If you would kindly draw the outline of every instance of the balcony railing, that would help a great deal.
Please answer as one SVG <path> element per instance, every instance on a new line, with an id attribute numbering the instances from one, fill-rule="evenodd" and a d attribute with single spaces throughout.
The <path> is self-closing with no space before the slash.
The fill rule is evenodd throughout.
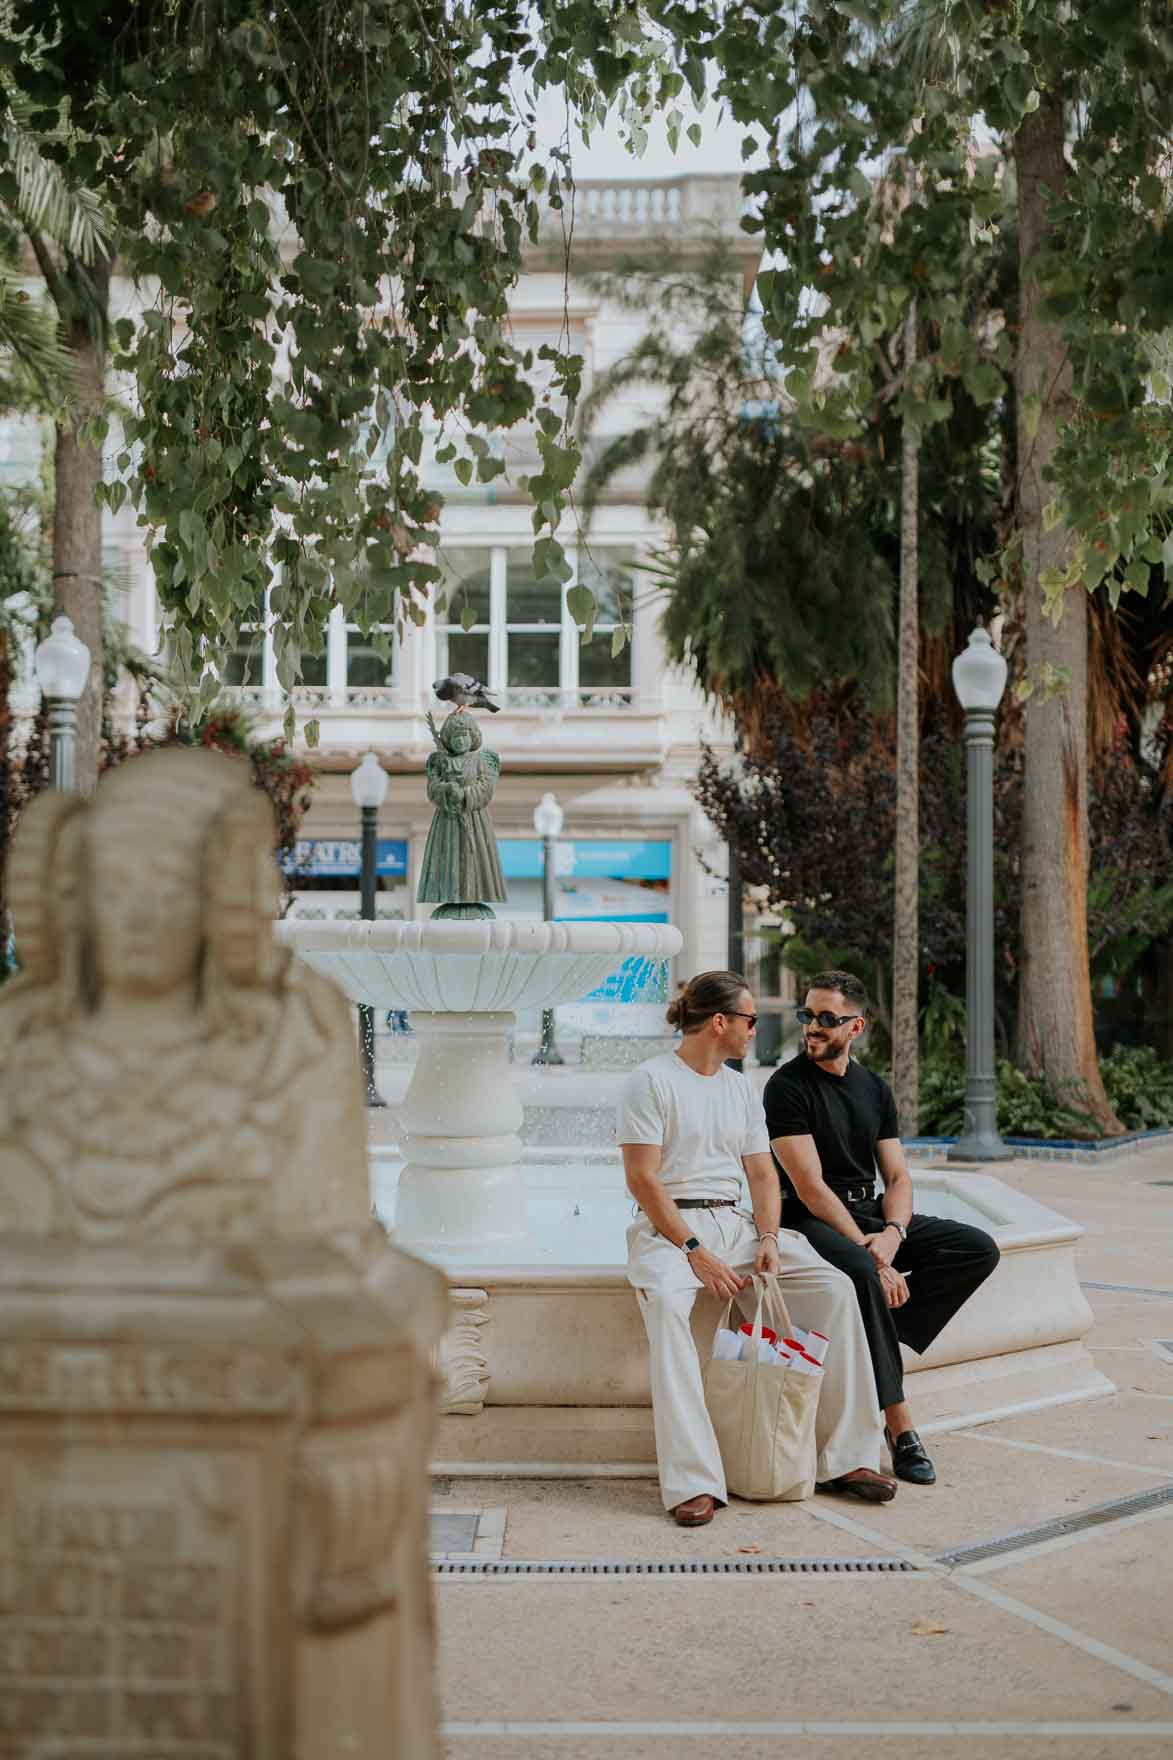
<path id="1" fill-rule="evenodd" d="M 567 690 L 555 687 L 509 687 L 493 695 L 503 711 L 524 714 L 627 714 L 640 706 L 636 689 L 626 686 L 585 686 Z M 422 715 L 429 709 L 436 710 L 429 692 L 416 698 L 400 687 L 349 687 L 336 692 L 326 687 L 298 687 L 292 694 L 293 707 L 300 712 L 333 712 L 358 711 Z M 259 686 L 235 687 L 226 693 L 234 701 L 258 713 L 275 714 L 282 712 L 286 701 L 282 691 Z"/>
<path id="2" fill-rule="evenodd" d="M 690 235 L 715 228 L 736 233 L 745 207 L 739 174 L 716 174 L 652 180 L 613 179 L 603 180 L 579 179 L 567 199 L 567 210 L 545 209 L 542 230 L 543 241 L 559 231 L 573 202 L 573 228 L 576 238 L 593 240 L 642 236 L 649 232 Z"/>

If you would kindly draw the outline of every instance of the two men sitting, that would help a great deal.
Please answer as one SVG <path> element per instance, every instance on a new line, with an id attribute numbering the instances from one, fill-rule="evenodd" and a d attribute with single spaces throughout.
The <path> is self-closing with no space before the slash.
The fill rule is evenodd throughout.
<path id="1" fill-rule="evenodd" d="M 811 979 L 801 1010 L 804 1049 L 770 1077 L 763 1108 L 749 1080 L 725 1062 L 746 1055 L 758 1017 L 741 975 L 711 971 L 691 980 L 669 1006 L 668 1020 L 682 1031 L 681 1045 L 635 1069 L 622 1090 L 617 1130 L 629 1189 L 640 1209 L 628 1232 L 628 1269 L 648 1335 L 654 1425 L 663 1503 L 681 1526 L 703 1525 L 727 1498 L 719 1450 L 706 1408 L 689 1315 L 701 1287 L 727 1301 L 743 1288 L 749 1272 L 781 1273 L 787 1305 L 799 1325 L 831 1336 L 816 1430 L 819 1488 L 886 1503 L 896 1494 L 896 1478 L 879 1471 L 882 1434 L 886 1437 L 895 1476 L 920 1485 L 936 1479 L 904 1399 L 900 1344 L 922 1353 L 997 1263 L 998 1247 L 983 1230 L 913 1213 L 911 1183 L 899 1138 L 895 1103 L 886 1082 L 850 1058 L 850 1046 L 866 1026 L 866 992 L 857 977 L 834 970 Z M 742 1173 L 749 1185 L 752 1219 L 739 1207 Z M 884 1190 L 874 1195 L 877 1166 Z"/>

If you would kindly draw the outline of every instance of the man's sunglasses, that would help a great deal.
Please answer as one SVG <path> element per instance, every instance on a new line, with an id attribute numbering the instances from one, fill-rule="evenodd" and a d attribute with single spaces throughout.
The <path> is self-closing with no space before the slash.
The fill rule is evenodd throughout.
<path id="1" fill-rule="evenodd" d="M 839 1016 L 825 1010 L 817 1013 L 804 1006 L 795 1008 L 795 1017 L 798 1022 L 805 1026 L 816 1022 L 826 1030 L 831 1030 L 863 1017 L 858 1014 L 850 1014 Z"/>
<path id="2" fill-rule="evenodd" d="M 755 1028 L 759 1018 L 758 1014 L 752 1013 L 747 1013 L 743 1011 L 723 1011 L 727 1017 L 734 1016 L 745 1019 L 748 1023 L 751 1030 Z"/>

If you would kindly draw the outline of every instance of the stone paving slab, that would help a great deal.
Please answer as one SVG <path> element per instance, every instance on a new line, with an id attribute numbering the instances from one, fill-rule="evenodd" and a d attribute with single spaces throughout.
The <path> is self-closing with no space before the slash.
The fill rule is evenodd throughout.
<path id="1" fill-rule="evenodd" d="M 479 1481 L 453 1480 L 453 1498 L 465 1504 L 508 1501 L 504 1555 L 508 1559 L 566 1559 L 655 1560 L 704 1558 L 862 1556 L 883 1553 L 882 1545 L 862 1542 L 813 1518 L 806 1504 L 751 1504 L 735 1501 L 703 1530 L 683 1530 L 665 1517 L 655 1480 L 586 1481 L 582 1482 L 518 1481 Z M 434 1508 L 443 1509 L 443 1500 L 436 1499 Z"/>
<path id="2" fill-rule="evenodd" d="M 514 1733 L 497 1737 L 480 1732 L 447 1740 L 442 1751 L 449 1760 L 555 1760 L 689 1760 L 712 1760 L 807 1760 L 1114 1760 L 1168 1760 L 1173 1725 L 1165 1725 L 1159 1734 L 1147 1734 L 1128 1717 L 1119 1717 L 1109 1732 L 1099 1725 L 1091 1735 L 1047 1735 L 1033 1729 L 1021 1734 L 987 1733 L 976 1727 L 963 1736 L 867 1733 L 839 1736 L 807 1730 L 800 1736 L 762 1736 L 658 1734 L 621 1737 L 563 1735 L 556 1737 L 528 1736 Z"/>
<path id="3" fill-rule="evenodd" d="M 1114 1383 L 1121 1393 L 1135 1393 L 1148 1395 L 1150 1400 L 1166 1401 L 1173 1397 L 1173 1389 L 1170 1385 L 1170 1365 L 1149 1346 L 1138 1342 L 1133 1346 L 1110 1346 L 1092 1351 L 1097 1365 Z"/>
<path id="4" fill-rule="evenodd" d="M 1045 1453 L 1001 1444 L 1002 1425 L 932 1439 L 940 1481 L 932 1488 L 902 1486 L 893 1504 L 877 1507 L 849 1498 L 818 1494 L 807 1503 L 772 1505 L 733 1501 L 703 1530 L 680 1530 L 663 1513 L 655 1480 L 539 1481 L 450 1481 L 460 1507 L 502 1502 L 507 1510 L 504 1558 L 607 1560 L 737 1557 L 741 1547 L 759 1546 L 762 1556 L 793 1557 L 844 1556 L 889 1553 L 903 1545 L 934 1554 L 1093 1509 L 1173 1479 L 1161 1466 L 1137 1468 L 1071 1458 L 1082 1433 L 1063 1433 L 1061 1452 Z M 823 1516 L 866 1522 L 874 1538 L 865 1542 Z M 1033 1435 L 1049 1440 L 1045 1419 L 1068 1411 L 1087 1412 L 1081 1406 L 1036 1415 Z M 1135 1401 L 1141 1420 L 1152 1427 L 1149 1403 Z M 1096 1437 L 1081 1437 L 1090 1448 Z"/>
<path id="5" fill-rule="evenodd" d="M 1091 1620 L 1096 1636 L 1163 1671 L 1173 1666 L 1173 1505 L 1120 1529 L 1108 1528 L 1086 1536 L 1078 1545 L 1020 1562 L 1008 1557 L 990 1579 L 1000 1589 L 1065 1622 L 1077 1626 Z"/>
<path id="6" fill-rule="evenodd" d="M 1008 1447 L 1012 1443 L 1037 1448 L 1080 1452 L 1118 1461 L 1131 1469 L 1139 1479 L 1145 1473 L 1173 1480 L 1173 1399 L 1166 1403 L 1149 1400 L 1128 1386 L 1111 1399 L 1061 1407 L 1009 1419 L 992 1426 L 960 1435 L 988 1448 L 987 1469 L 996 1471 L 999 1458 L 1007 1466 L 1018 1461 L 1024 1449 Z M 1166 1372 L 1173 1395 L 1173 1363 Z M 1057 1463 L 1064 1457 L 1058 1452 L 1045 1458 Z"/>
<path id="7" fill-rule="evenodd" d="M 1133 1718 L 1173 1721 L 1173 1692 L 1166 1692 L 975 1595 L 950 1578 L 895 1576 L 880 1579 L 839 1577 L 774 1580 L 746 1579 L 524 1580 L 442 1584 L 438 1590 L 445 1717 L 448 1721 L 661 1719 L 687 1721 L 752 1715 L 756 1719 L 878 1719 L 883 1715 L 915 1720 L 1013 1718 L 1027 1721 L 1113 1719 L 1124 1704 Z"/>

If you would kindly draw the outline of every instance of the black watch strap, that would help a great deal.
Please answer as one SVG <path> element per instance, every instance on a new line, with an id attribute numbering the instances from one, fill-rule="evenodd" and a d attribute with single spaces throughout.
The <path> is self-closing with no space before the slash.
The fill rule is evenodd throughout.
<path id="1" fill-rule="evenodd" d="M 907 1240 L 907 1229 L 905 1225 L 895 1220 L 886 1219 L 885 1223 L 885 1227 L 896 1229 L 902 1242 Z"/>
<path id="2" fill-rule="evenodd" d="M 687 1256 L 693 1251 L 698 1249 L 702 1244 L 698 1237 L 694 1235 L 687 1238 L 681 1247 L 681 1251 Z"/>

